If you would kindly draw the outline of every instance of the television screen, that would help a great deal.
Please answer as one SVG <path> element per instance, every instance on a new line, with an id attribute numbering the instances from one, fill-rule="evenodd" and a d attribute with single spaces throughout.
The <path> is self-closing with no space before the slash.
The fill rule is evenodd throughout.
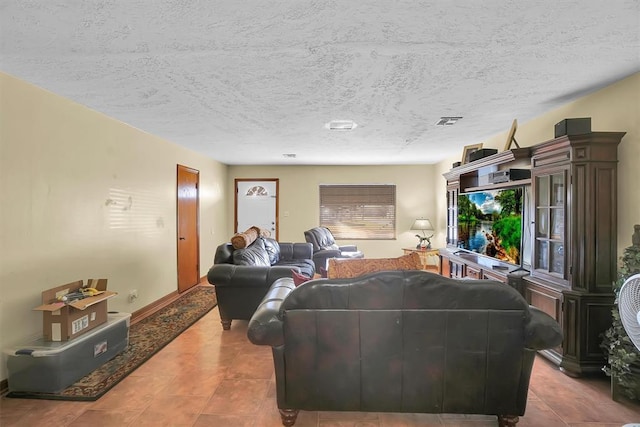
<path id="1" fill-rule="evenodd" d="M 522 213 L 523 187 L 505 189 L 481 191 L 458 195 L 458 248 L 473 252 L 515 265 L 521 265 L 520 255 L 522 240 Z"/>

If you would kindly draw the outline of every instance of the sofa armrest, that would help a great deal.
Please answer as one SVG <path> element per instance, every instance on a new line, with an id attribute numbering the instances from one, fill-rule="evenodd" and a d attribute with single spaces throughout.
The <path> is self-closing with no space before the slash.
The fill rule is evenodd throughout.
<path id="1" fill-rule="evenodd" d="M 547 314 L 534 306 L 529 307 L 530 316 L 525 326 L 525 346 L 530 349 L 539 350 L 552 348 L 561 345 L 563 338 L 563 334 L 560 326 L 557 321 Z"/>
<path id="2" fill-rule="evenodd" d="M 313 254 L 313 259 L 324 259 L 340 257 L 341 253 L 341 251 L 339 250 L 325 249 L 317 251 Z"/>
<path id="3" fill-rule="evenodd" d="M 214 264 L 210 269 L 207 275 L 207 279 L 210 284 L 217 286 L 252 287 L 269 287 L 278 279 L 287 277 L 292 278 L 291 266 L 251 266 L 227 264 Z"/>
<path id="4" fill-rule="evenodd" d="M 283 278 L 274 282 L 254 313 L 249 321 L 247 333 L 248 338 L 253 344 L 260 345 L 280 346 L 284 344 L 283 331 L 283 323 L 280 317 L 280 309 L 283 301 L 295 288 L 293 280 L 289 278 Z"/>
<path id="5" fill-rule="evenodd" d="M 351 245 L 347 245 L 339 246 L 341 252 L 358 252 L 357 245 L 349 244 Z"/>

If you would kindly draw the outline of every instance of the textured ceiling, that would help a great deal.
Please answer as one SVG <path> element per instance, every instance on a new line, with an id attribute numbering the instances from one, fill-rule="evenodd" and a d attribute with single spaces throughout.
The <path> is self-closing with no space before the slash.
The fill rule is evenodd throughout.
<path id="1" fill-rule="evenodd" d="M 143 130 L 202 153 L 226 164 L 394 164 L 433 163 L 462 152 L 462 147 L 508 130 L 514 117 L 523 122 L 640 70 L 640 4 L 639 0 L 493 1 L 317 1 L 57 0 L 0 0 L 0 70 Z M 359 126 L 351 132 L 326 130 L 324 124 L 335 119 L 353 119 Z M 455 126 L 435 126 L 441 116 L 464 116 Z M 297 158 L 282 156 L 294 152 Z"/>

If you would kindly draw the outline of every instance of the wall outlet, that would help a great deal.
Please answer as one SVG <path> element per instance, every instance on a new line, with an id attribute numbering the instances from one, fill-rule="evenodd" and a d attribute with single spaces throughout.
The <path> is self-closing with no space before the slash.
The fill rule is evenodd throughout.
<path id="1" fill-rule="evenodd" d="M 138 291 L 135 289 L 134 289 L 129 292 L 128 299 L 129 303 L 133 303 L 138 297 Z"/>

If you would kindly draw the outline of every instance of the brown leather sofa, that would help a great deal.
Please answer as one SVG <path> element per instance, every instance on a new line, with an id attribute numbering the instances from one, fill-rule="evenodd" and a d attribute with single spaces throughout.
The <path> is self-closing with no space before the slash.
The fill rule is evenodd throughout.
<path id="1" fill-rule="evenodd" d="M 474 414 L 497 415 L 500 426 L 514 426 L 525 411 L 530 377 L 536 351 L 557 346 L 562 342 L 561 328 L 553 318 L 528 304 L 516 290 L 499 282 L 484 280 L 455 280 L 424 271 L 383 271 L 351 279 L 320 279 L 309 281 L 296 288 L 291 279 L 278 279 L 271 287 L 251 319 L 248 328 L 248 337 L 253 344 L 272 346 L 276 379 L 277 403 L 285 427 L 294 425 L 299 410 Z"/>

